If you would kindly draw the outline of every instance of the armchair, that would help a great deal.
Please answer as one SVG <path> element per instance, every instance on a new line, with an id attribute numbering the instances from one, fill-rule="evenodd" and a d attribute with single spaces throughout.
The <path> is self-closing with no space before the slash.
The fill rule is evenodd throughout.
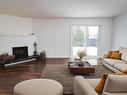
<path id="1" fill-rule="evenodd" d="M 103 92 L 102 95 L 127 95 L 127 75 L 108 75 L 106 82 L 104 86 Z M 95 90 L 96 87 L 100 80 L 101 79 L 86 79 L 81 76 L 76 76 L 74 79 L 74 95 L 98 95 L 98 94 Z"/>

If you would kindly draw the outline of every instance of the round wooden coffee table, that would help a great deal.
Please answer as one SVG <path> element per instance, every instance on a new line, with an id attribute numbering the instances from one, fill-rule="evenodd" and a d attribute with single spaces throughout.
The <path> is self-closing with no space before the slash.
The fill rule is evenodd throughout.
<path id="1" fill-rule="evenodd" d="M 95 71 L 95 67 L 93 67 L 90 63 L 86 61 L 86 63 L 85 61 L 83 66 L 79 66 L 78 63 L 79 62 L 71 61 L 73 62 L 68 62 L 68 66 L 69 70 L 72 74 L 77 74 L 81 75 L 82 74 L 94 73 Z"/>

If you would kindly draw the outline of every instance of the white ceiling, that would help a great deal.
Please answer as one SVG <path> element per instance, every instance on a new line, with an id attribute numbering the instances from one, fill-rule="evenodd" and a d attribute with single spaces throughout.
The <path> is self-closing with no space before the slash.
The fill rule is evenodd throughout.
<path id="1" fill-rule="evenodd" d="M 127 12 L 127 0 L 0 0 L 0 13 L 9 14 L 19 16 L 34 18 L 69 18 L 74 18 L 99 17 L 114 17 L 126 12 Z"/>

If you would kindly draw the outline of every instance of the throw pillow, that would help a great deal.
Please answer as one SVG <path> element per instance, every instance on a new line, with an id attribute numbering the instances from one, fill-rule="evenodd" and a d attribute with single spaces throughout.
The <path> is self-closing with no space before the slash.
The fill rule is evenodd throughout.
<path id="1" fill-rule="evenodd" d="M 107 58 L 111 58 L 112 53 L 119 53 L 119 51 L 108 51 Z"/>
<path id="2" fill-rule="evenodd" d="M 104 74 L 102 78 L 101 79 L 101 80 L 97 86 L 96 86 L 95 90 L 98 94 L 102 94 L 105 83 L 105 82 L 107 78 L 108 74 Z"/>
<path id="3" fill-rule="evenodd" d="M 116 59 L 120 60 L 121 58 L 122 53 L 119 53 L 113 52 L 111 56 L 112 59 Z"/>

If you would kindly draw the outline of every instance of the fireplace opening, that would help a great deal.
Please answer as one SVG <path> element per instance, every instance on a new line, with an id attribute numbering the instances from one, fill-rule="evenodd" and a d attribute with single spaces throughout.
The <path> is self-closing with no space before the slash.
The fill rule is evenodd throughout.
<path id="1" fill-rule="evenodd" d="M 13 54 L 14 56 L 15 54 L 15 59 L 21 59 L 29 57 L 28 56 L 28 47 L 26 46 L 22 46 L 24 47 L 14 47 L 12 48 Z"/>

